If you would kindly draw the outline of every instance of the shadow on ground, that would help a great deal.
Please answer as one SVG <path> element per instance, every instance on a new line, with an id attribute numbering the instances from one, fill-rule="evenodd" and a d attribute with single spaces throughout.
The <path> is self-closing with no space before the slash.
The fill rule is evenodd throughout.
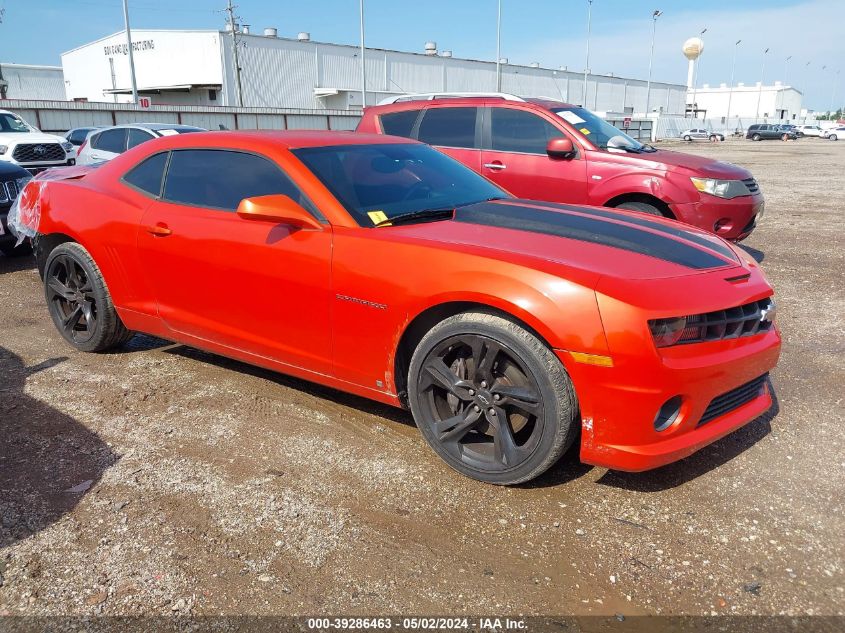
<path id="1" fill-rule="evenodd" d="M 31 255 L 8 257 L 0 254 L 0 275 L 36 268 L 36 259 Z"/>
<path id="2" fill-rule="evenodd" d="M 29 376 L 63 362 L 67 358 L 56 358 L 32 367 L 26 367 L 20 358 L 4 348 L 0 348 L 0 439 L 0 549 L 46 528 L 73 509 L 84 495 L 96 486 L 104 471 L 117 461 L 117 457 L 100 437 L 73 418 L 25 394 L 25 382 Z M 74 387 L 69 383 L 65 388 L 70 392 Z"/>
<path id="3" fill-rule="evenodd" d="M 765 254 L 764 252 L 744 244 L 738 245 L 744 250 L 758 263 L 762 263 L 765 258 Z"/>

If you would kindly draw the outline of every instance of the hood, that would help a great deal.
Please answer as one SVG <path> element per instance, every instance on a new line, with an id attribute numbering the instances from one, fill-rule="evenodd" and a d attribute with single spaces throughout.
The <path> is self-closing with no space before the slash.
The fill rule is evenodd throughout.
<path id="1" fill-rule="evenodd" d="M 23 143 L 60 143 L 67 142 L 65 138 L 36 131 L 35 132 L 23 133 L 16 132 L 10 133 L 5 133 L 0 132 L 0 143 L 7 145 Z"/>
<path id="2" fill-rule="evenodd" d="M 631 279 L 647 279 L 677 277 L 740 266 L 740 260 L 730 246 L 718 237 L 684 227 L 675 222 L 640 213 L 613 209 L 573 206 L 525 200 L 509 199 L 479 203 L 458 208 L 451 220 L 383 228 L 398 238 L 417 238 L 449 245 L 455 249 L 521 263 L 531 259 L 547 262 L 594 275 Z"/>
<path id="3" fill-rule="evenodd" d="M 733 164 L 704 157 L 680 152 L 658 149 L 657 152 L 638 155 L 638 157 L 666 165 L 689 169 L 690 175 L 703 176 L 723 179 L 736 180 L 751 178 L 752 174 L 747 170 Z"/>

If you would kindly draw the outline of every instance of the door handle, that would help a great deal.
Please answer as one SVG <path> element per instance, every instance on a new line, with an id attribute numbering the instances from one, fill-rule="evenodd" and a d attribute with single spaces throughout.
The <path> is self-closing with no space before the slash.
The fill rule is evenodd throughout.
<path id="1" fill-rule="evenodd" d="M 496 170 L 502 170 L 506 169 L 506 165 L 503 164 L 499 162 L 496 162 L 492 163 L 487 163 L 483 165 L 486 168 Z"/>
<path id="2" fill-rule="evenodd" d="M 172 235 L 172 230 L 163 223 L 158 223 L 151 226 L 146 227 L 147 232 L 148 232 L 154 236 L 160 237 L 164 237 Z"/>

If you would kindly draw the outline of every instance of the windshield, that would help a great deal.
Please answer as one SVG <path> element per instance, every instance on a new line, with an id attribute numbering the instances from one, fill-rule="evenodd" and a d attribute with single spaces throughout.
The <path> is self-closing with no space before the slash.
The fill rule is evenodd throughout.
<path id="1" fill-rule="evenodd" d="M 491 199 L 509 197 L 504 191 L 456 161 L 426 145 L 418 144 L 379 144 L 305 148 L 293 150 L 294 155 L 325 185 L 361 226 L 373 226 L 400 215 L 430 210 L 451 209 Z"/>
<path id="2" fill-rule="evenodd" d="M 634 152 L 650 151 L 647 146 L 629 136 L 593 113 L 583 108 L 577 107 L 556 107 L 551 110 L 566 121 L 578 132 L 600 149 L 619 152 L 623 151 Z"/>
<path id="3" fill-rule="evenodd" d="M 22 119 L 10 113 L 0 113 L 0 133 L 29 133 L 31 129 Z"/>

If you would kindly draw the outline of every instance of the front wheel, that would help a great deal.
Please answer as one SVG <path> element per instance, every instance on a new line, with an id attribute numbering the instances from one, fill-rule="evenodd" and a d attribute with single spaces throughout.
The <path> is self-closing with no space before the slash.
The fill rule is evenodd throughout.
<path id="1" fill-rule="evenodd" d="M 60 334 L 76 349 L 87 352 L 102 352 L 121 345 L 132 337 L 132 333 L 124 326 L 115 309 L 101 272 L 87 250 L 79 244 L 70 242 L 59 245 L 51 252 L 46 261 L 44 279 L 45 295 L 51 317 Z"/>
<path id="2" fill-rule="evenodd" d="M 789 136 L 788 134 L 784 134 L 781 136 L 781 140 L 783 141 L 787 141 L 789 140 Z"/>
<path id="3" fill-rule="evenodd" d="M 615 205 L 615 208 L 637 211 L 653 215 L 664 216 L 664 215 L 660 209 L 654 205 L 649 203 L 636 201 L 628 201 Z"/>
<path id="4" fill-rule="evenodd" d="M 838 139 L 837 135 L 835 134 L 831 134 L 828 138 L 833 141 L 837 141 Z"/>
<path id="5" fill-rule="evenodd" d="M 437 325 L 422 338 L 412 357 L 409 372 L 409 401 L 414 418 L 428 444 L 450 466 L 462 474 L 486 482 L 503 485 L 517 484 L 535 478 L 557 462 L 572 443 L 578 431 L 578 406 L 573 386 L 562 364 L 552 351 L 532 334 L 514 322 L 490 313 L 468 312 L 448 318 Z"/>

